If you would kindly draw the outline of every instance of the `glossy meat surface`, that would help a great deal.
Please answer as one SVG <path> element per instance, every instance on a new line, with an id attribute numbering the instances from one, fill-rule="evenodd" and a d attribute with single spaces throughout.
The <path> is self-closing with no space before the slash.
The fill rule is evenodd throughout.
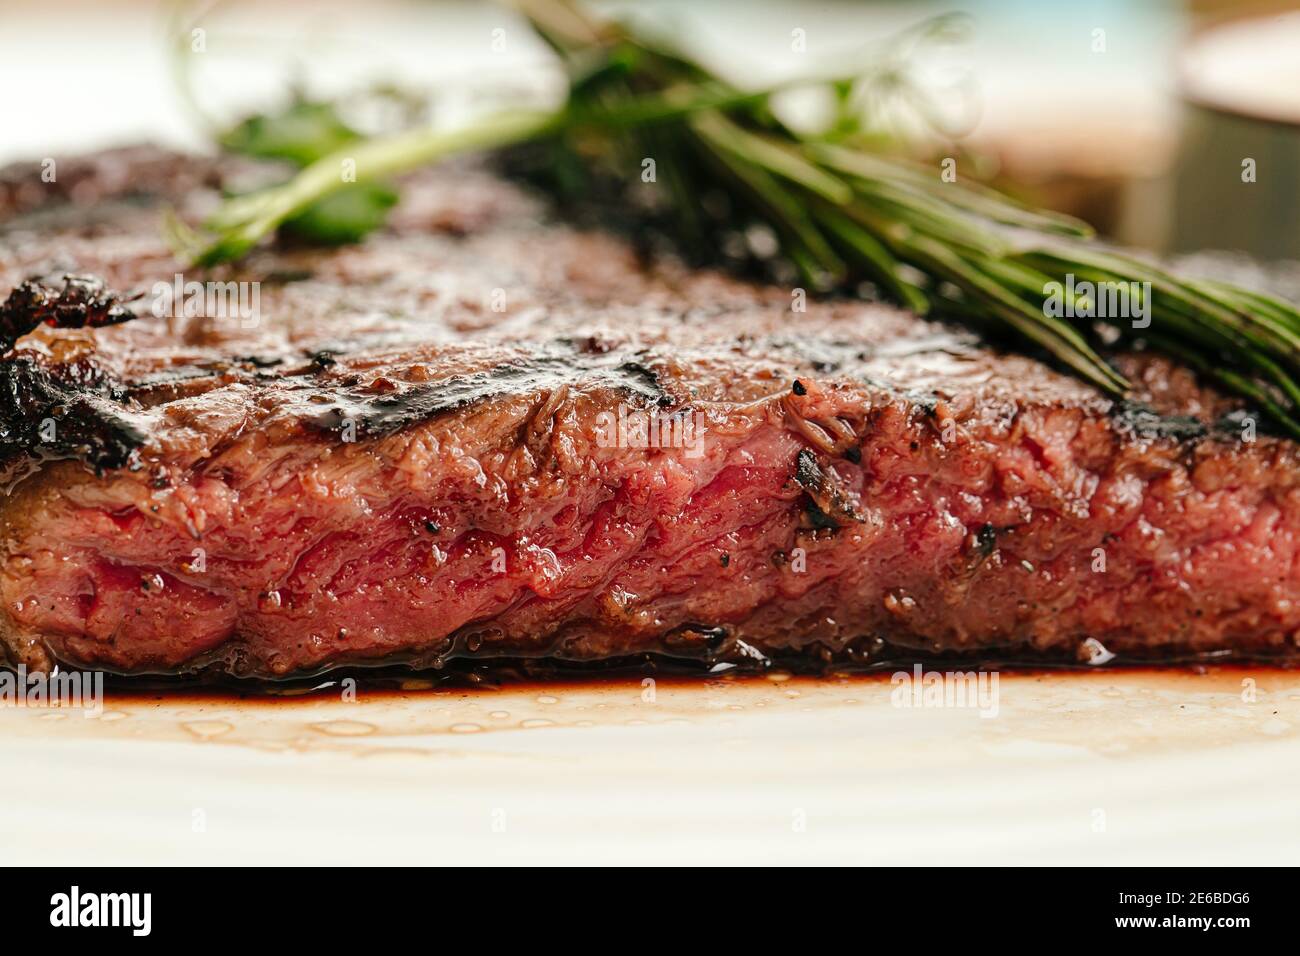
<path id="1" fill-rule="evenodd" d="M 196 213 L 212 202 L 213 170 L 142 149 L 90 162 L 81 190 L 38 197 L 11 184 L 22 171 L 0 173 L 0 296 L 34 275 L 91 274 L 143 316 L 99 328 L 37 328 L 0 366 L 0 461 L 9 493 L 0 501 L 0 630 L 11 660 L 42 668 L 59 660 L 129 672 L 174 672 L 210 667 L 247 675 L 286 676 L 357 663 L 435 664 L 452 656 L 534 656 L 589 660 L 653 653 L 718 662 L 798 656 L 847 661 L 912 652 L 1080 661 L 1106 648 L 1121 660 L 1294 654 L 1300 626 L 1300 519 L 1295 444 L 1262 434 L 1244 443 L 1233 405 L 1160 358 L 1121 356 L 1145 406 L 1117 403 L 1029 358 L 998 353 L 966 334 L 877 305 L 836 300 L 793 310 L 791 292 L 666 263 L 646 265 L 623 240 L 548 222 L 539 202 L 481 170 L 443 169 L 412 181 L 393 227 L 356 248 L 259 252 L 235 272 L 182 278 L 257 283 L 257 316 L 152 316 L 153 288 L 182 272 L 159 236 L 162 201 Z M 120 174 L 122 164 L 153 170 L 142 178 Z"/>

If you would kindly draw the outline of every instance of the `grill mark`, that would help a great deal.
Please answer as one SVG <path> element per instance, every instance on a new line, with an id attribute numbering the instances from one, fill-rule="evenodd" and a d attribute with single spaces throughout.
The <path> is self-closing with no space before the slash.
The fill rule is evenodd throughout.
<path id="1" fill-rule="evenodd" d="M 966 355 L 980 343 L 975 334 L 954 330 L 944 331 L 891 342 L 871 343 L 847 340 L 816 340 L 773 337 L 759 341 L 766 350 L 783 354 L 804 363 L 814 371 L 823 374 L 832 374 L 867 361 L 882 359 L 893 359 L 938 353 L 960 357 Z"/>
<path id="2" fill-rule="evenodd" d="M 1163 415 L 1146 405 L 1135 401 L 1124 400 L 1114 403 L 1111 417 L 1118 431 L 1143 439 L 1171 439 L 1181 442 L 1195 441 L 1206 436 L 1209 430 L 1203 422 L 1190 416 L 1175 416 Z"/>
<path id="3" fill-rule="evenodd" d="M 416 386 L 395 385 L 396 391 L 375 394 L 376 382 L 329 385 L 304 377 L 302 381 L 332 393 L 330 407 L 322 409 L 318 403 L 303 406 L 300 417 L 315 430 L 335 432 L 351 421 L 359 438 L 384 438 L 412 425 L 474 406 L 496 396 L 553 393 L 562 388 L 615 390 L 642 404 L 667 407 L 675 402 L 651 369 L 638 361 L 599 360 L 576 361 L 574 356 L 551 355 L 503 363 L 483 371 Z"/>

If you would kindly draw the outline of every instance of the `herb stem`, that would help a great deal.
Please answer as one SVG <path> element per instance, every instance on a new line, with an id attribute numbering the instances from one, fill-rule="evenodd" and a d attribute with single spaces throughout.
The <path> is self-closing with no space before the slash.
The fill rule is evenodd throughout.
<path id="1" fill-rule="evenodd" d="M 232 201 L 205 224 L 221 233 L 219 240 L 195 256 L 195 264 L 208 265 L 241 256 L 282 223 L 347 184 L 368 182 L 417 169 L 446 157 L 462 153 L 497 148 L 539 136 L 563 122 L 563 112 L 521 111 L 500 113 L 471 125 L 447 131 L 419 129 L 349 144 L 311 163 L 285 184 Z"/>

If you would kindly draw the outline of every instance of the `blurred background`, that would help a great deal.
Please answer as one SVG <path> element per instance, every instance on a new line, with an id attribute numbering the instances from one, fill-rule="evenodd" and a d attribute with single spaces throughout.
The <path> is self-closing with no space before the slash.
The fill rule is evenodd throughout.
<path id="1" fill-rule="evenodd" d="M 1122 242 L 1168 253 L 1227 248 L 1261 260 L 1300 259 L 1300 0 L 1077 0 L 958 0 L 954 2 L 645 0 L 639 3 L 594 3 L 596 8 L 655 20 L 674 41 L 709 59 L 741 84 L 757 84 L 803 73 L 883 68 L 895 50 L 888 38 L 929 17 L 958 10 L 969 15 L 969 28 L 960 42 L 918 44 L 902 70 L 936 112 L 942 130 L 913 130 L 917 153 L 962 156 L 962 168 L 1034 202 L 1075 213 Z M 379 82 L 438 94 L 435 108 L 447 112 L 470 104 L 486 88 L 529 95 L 555 87 L 547 52 L 506 8 L 472 0 L 175 3 L 138 0 L 5 0 L 0 7 L 0 162 L 25 161 L 147 139 L 188 148 L 205 149 L 209 141 L 194 107 L 222 123 L 283 100 L 291 84 L 323 96 Z M 195 23 L 204 29 L 204 45 L 188 65 L 194 103 L 177 94 L 174 39 Z M 788 109 L 815 113 L 815 105 L 793 102 Z"/>

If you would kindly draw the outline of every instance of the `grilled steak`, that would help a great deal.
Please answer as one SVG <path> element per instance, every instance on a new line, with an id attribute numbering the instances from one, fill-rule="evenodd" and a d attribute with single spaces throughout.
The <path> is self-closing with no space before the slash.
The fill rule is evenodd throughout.
<path id="1" fill-rule="evenodd" d="M 1000 353 L 965 334 L 876 304 L 800 301 L 800 295 L 666 262 L 646 264 L 619 238 L 548 223 L 535 200 L 485 172 L 464 168 L 416 177 L 391 229 L 356 248 L 259 252 L 236 271 L 183 277 L 159 235 L 161 202 L 197 211 L 212 199 L 203 165 L 140 150 L 85 164 L 78 187 L 42 195 L 11 185 L 36 169 L 0 173 L 0 292 L 12 289 L 0 325 L 18 343 L 1 364 L 0 632 L 10 660 L 43 669 L 59 661 L 140 674 L 214 669 L 261 677 L 304 674 L 343 664 L 436 665 L 458 655 L 594 660 L 650 653 L 722 663 L 797 656 L 849 661 L 920 653 L 1074 661 L 1113 652 L 1122 660 L 1293 655 L 1300 630 L 1300 502 L 1295 444 L 1251 431 L 1240 410 L 1180 368 L 1150 354 L 1117 357 L 1141 393 L 1120 404 L 1032 359 Z M 242 287 L 226 285 L 190 300 L 184 281 L 258 284 L 256 314 L 214 315 Z M 122 162 L 153 173 L 121 176 Z"/>

